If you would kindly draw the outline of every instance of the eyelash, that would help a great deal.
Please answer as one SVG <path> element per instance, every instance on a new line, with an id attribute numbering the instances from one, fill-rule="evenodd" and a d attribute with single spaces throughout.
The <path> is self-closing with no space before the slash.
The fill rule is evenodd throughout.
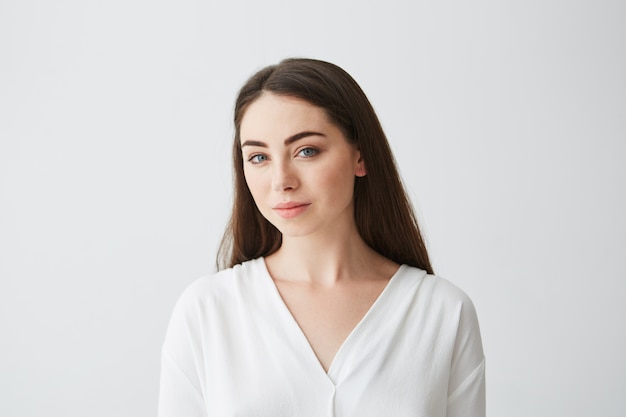
<path id="1" fill-rule="evenodd" d="M 301 157 L 306 159 L 311 158 L 315 156 L 319 153 L 319 150 L 315 148 L 311 147 L 307 147 L 298 151 L 297 155 L 301 156 Z M 249 162 L 253 164 L 260 164 L 264 162 L 268 159 L 266 155 L 262 154 L 253 154 L 255 155 L 251 155 L 248 159 L 248 163 Z M 312 151 L 312 154 L 308 155 L 303 155 L 301 154 L 306 151 Z M 263 158 L 265 159 L 259 161 L 258 158 Z"/>
<path id="2" fill-rule="evenodd" d="M 253 164 L 259 164 L 267 160 L 267 156 L 262 154 L 257 154 L 250 156 L 248 159 L 249 162 Z M 259 157 L 263 157 L 266 159 L 262 161 L 254 160 L 258 158 Z"/>
<path id="3" fill-rule="evenodd" d="M 302 155 L 302 157 L 306 158 L 310 158 L 317 155 L 319 152 L 319 150 L 315 148 L 311 147 L 307 147 L 300 150 L 297 155 L 303 154 L 302 153 L 305 151 L 311 151 L 314 153 L 311 155 Z"/>

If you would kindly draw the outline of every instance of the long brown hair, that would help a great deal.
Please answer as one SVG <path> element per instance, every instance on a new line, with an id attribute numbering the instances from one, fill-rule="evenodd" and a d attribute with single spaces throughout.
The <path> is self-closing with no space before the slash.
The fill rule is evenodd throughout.
<path id="1" fill-rule="evenodd" d="M 407 264 L 433 273 L 426 248 L 419 229 L 416 217 L 401 181 L 394 158 L 380 123 L 369 101 L 355 80 L 341 68 L 331 63 L 310 59 L 291 58 L 260 70 L 249 79 L 240 90 L 235 105 L 234 116 L 235 134 L 232 152 L 234 172 L 234 197 L 232 214 L 220 246 L 217 259 L 218 269 L 224 269 L 254 258 L 270 255 L 280 248 L 283 236 L 258 210 L 246 182 L 243 171 L 243 161 L 240 140 L 241 121 L 248 106 L 265 92 L 302 99 L 325 110 L 330 120 L 340 128 L 348 140 L 356 145 L 365 164 L 368 175 L 355 178 L 354 203 L 356 225 L 361 236 L 368 245 L 382 255 L 400 264 Z"/>

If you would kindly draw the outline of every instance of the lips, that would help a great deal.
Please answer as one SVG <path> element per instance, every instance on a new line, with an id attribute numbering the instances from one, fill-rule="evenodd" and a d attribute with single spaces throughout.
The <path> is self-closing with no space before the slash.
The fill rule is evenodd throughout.
<path id="1" fill-rule="evenodd" d="M 311 203 L 295 202 L 283 202 L 276 204 L 272 209 L 280 216 L 287 219 L 296 217 L 307 210 Z"/>

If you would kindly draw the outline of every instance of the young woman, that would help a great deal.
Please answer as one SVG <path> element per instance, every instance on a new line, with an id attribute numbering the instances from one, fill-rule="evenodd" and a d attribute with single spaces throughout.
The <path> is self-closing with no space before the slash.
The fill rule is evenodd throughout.
<path id="1" fill-rule="evenodd" d="M 346 416 L 401 417 L 485 416 L 484 359 L 476 314 L 469 297 L 450 283 L 434 275 L 419 229 L 396 168 L 386 137 L 369 101 L 355 81 L 342 69 L 328 62 L 306 59 L 289 59 L 255 73 L 242 88 L 236 101 L 233 158 L 235 173 L 235 192 L 232 216 L 219 253 L 220 273 L 199 279 L 186 290 L 175 307 L 163 348 L 159 413 L 161 417 L 213 416 L 304 417 Z"/>

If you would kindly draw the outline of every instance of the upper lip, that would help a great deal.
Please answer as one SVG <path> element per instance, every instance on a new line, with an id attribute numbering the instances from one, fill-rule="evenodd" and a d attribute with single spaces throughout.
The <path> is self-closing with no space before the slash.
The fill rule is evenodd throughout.
<path id="1" fill-rule="evenodd" d="M 274 209 L 289 209 L 301 206 L 307 205 L 310 203 L 297 202 L 292 201 L 288 202 L 281 202 L 276 204 L 273 208 Z"/>

